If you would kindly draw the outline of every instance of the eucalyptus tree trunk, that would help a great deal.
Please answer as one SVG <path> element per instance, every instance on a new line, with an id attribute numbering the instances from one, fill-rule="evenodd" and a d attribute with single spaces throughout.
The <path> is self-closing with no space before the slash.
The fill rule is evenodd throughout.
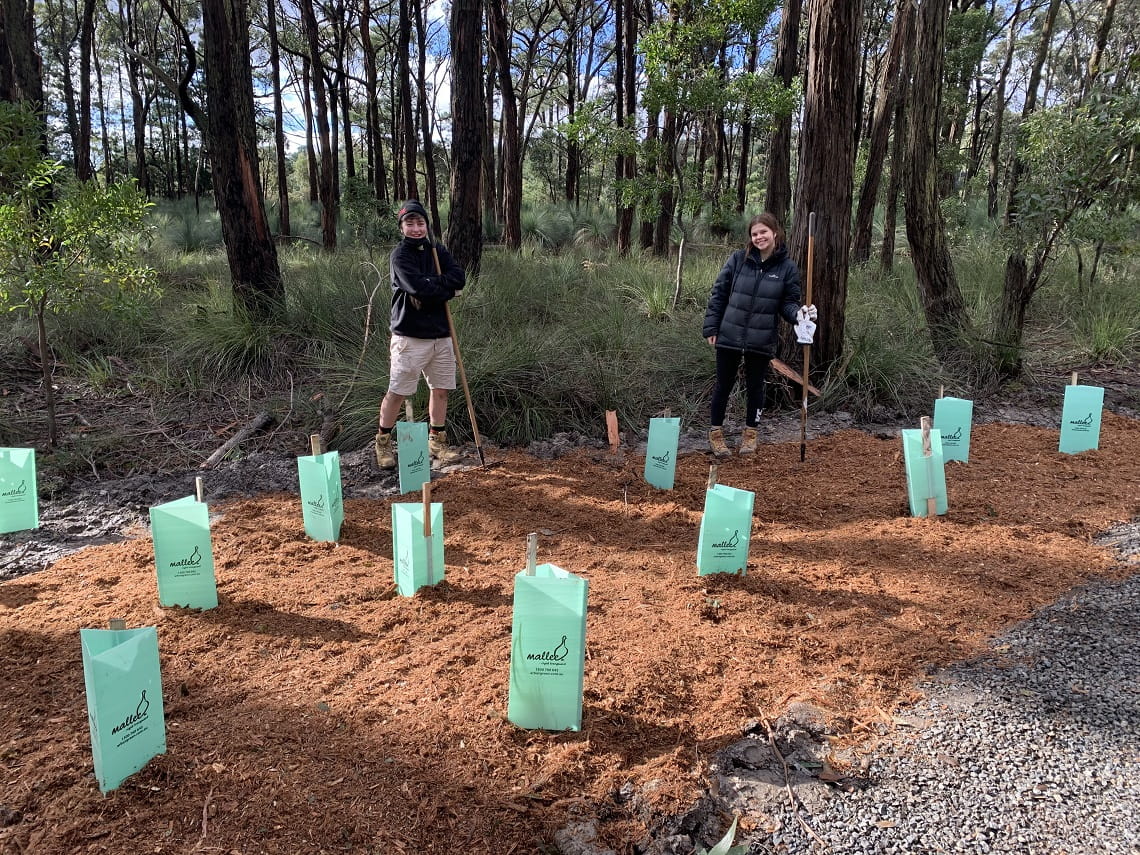
<path id="1" fill-rule="evenodd" d="M 751 166 L 751 156 L 753 124 L 750 113 L 746 113 L 741 122 L 739 158 L 736 179 L 734 212 L 741 215 L 744 211 L 747 203 L 747 187 L 749 174 Z M 753 32 L 750 36 L 750 40 L 747 55 L 747 73 L 755 74 L 758 63 L 758 54 L 759 32 Z"/>
<path id="2" fill-rule="evenodd" d="M 851 256 L 853 264 L 869 261 L 874 217 L 884 165 L 887 156 L 890 128 L 900 87 L 899 75 L 905 46 L 910 38 L 911 0 L 896 0 L 885 64 L 881 80 L 881 90 L 876 100 L 870 135 L 865 176 L 859 198 L 855 221 Z"/>
<path id="3" fill-rule="evenodd" d="M 379 102 L 379 92 L 377 70 L 377 56 L 371 40 L 371 13 L 370 0 L 362 0 L 362 8 L 359 34 L 362 48 L 366 87 L 366 106 L 367 126 L 366 146 L 370 168 L 369 181 L 377 198 L 385 201 L 389 199 L 382 135 L 380 129 Z"/>
<path id="4" fill-rule="evenodd" d="M 273 88 L 274 134 L 276 157 L 276 172 L 279 221 L 278 225 L 279 233 L 283 235 L 291 234 L 287 171 L 287 159 L 284 130 L 284 117 L 280 68 L 280 55 L 276 15 L 277 0 L 267 0 L 266 4 L 270 59 L 270 66 Z"/>
<path id="5" fill-rule="evenodd" d="M 767 191 L 765 206 L 766 210 L 776 215 L 781 222 L 787 223 L 792 198 L 791 175 L 791 144 L 792 116 L 776 118 L 769 149 L 766 187 Z M 801 0 L 786 0 L 781 19 L 775 65 L 775 74 L 786 87 L 790 87 L 799 72 L 798 59 L 799 32 L 802 6 Z"/>
<path id="6" fill-rule="evenodd" d="M 966 309 L 956 277 L 946 236 L 946 227 L 939 203 L 937 150 L 940 118 L 945 29 L 949 0 L 926 0 L 916 11 L 915 40 L 913 44 L 913 71 L 908 100 L 908 142 L 905 173 L 905 209 L 907 234 L 927 324 L 935 354 L 943 363 L 956 362 L 962 355 L 962 335 L 968 328 Z"/>
<path id="7" fill-rule="evenodd" d="M 503 233 L 503 241 L 510 249 L 518 249 L 521 245 L 521 218 L 522 172 L 517 104 L 512 74 L 510 46 L 511 42 L 505 0 L 488 0 L 489 40 L 496 57 L 501 108 L 501 137 Z"/>
<path id="8" fill-rule="evenodd" d="M 891 147 L 891 163 L 884 205 L 882 242 L 880 248 L 879 265 L 881 270 L 888 271 L 893 270 L 898 214 L 898 204 L 904 167 L 908 128 L 906 105 L 906 99 L 899 97 L 895 106 Z M 910 76 L 905 55 L 904 58 L 904 69 L 901 74 L 901 81 L 905 83 Z M 907 49 L 906 56 L 910 55 L 911 51 Z"/>
<path id="9" fill-rule="evenodd" d="M 269 228 L 260 184 L 250 54 L 248 7 L 242 0 L 206 0 L 202 3 L 207 107 L 207 144 L 213 167 L 214 191 L 235 297 L 239 305 L 253 318 L 263 319 L 283 309 L 285 295 L 273 237 Z"/>
<path id="10" fill-rule="evenodd" d="M 335 162 L 328 111 L 329 102 L 320 50 L 318 28 L 314 9 L 313 0 L 301 0 L 300 6 L 303 28 L 307 43 L 312 70 L 312 80 L 319 151 L 319 170 L 318 193 L 321 215 L 322 247 L 326 250 L 335 250 L 337 243 L 338 201 L 335 190 L 336 185 Z"/>
<path id="11" fill-rule="evenodd" d="M 91 104 L 91 68 L 95 29 L 94 20 L 95 0 L 84 0 L 80 23 L 80 57 L 78 133 L 75 150 L 75 166 L 77 178 L 83 181 L 89 180 L 94 177 L 91 156 L 92 137 Z"/>
<path id="12" fill-rule="evenodd" d="M 399 5 L 400 20 L 397 47 L 398 65 L 401 136 L 404 164 L 405 190 L 399 194 L 411 198 L 420 198 L 417 176 L 417 143 L 411 92 L 411 81 L 412 77 L 409 57 L 411 48 L 412 19 L 409 8 L 409 0 L 400 0 Z"/>
<path id="13" fill-rule="evenodd" d="M 853 124 L 857 120 L 855 108 L 856 65 L 858 60 L 862 0 L 816 0 L 809 11 L 807 76 L 796 185 L 796 213 L 790 234 L 790 254 L 804 271 L 807 251 L 809 211 L 817 213 L 815 279 L 812 300 L 819 309 L 818 331 L 812 356 L 825 367 L 842 355 L 847 289 L 847 270 L 855 156 Z"/>
<path id="14" fill-rule="evenodd" d="M 453 0 L 450 18 L 452 72 L 452 163 L 447 243 L 455 259 L 473 275 L 478 273 L 483 245 L 481 171 L 485 116 L 481 87 L 482 43 L 481 23 L 483 18 L 480 0 Z"/>
<path id="15" fill-rule="evenodd" d="M 991 219 L 997 216 L 998 194 L 998 186 L 1001 172 L 1000 151 L 1006 106 L 1006 87 L 1017 43 L 1016 37 L 1021 10 L 1022 0 L 1017 0 L 1009 21 L 1008 40 L 1005 56 L 998 78 L 994 95 L 994 118 L 990 139 L 987 180 L 987 213 Z"/>
<path id="16" fill-rule="evenodd" d="M 633 26 L 634 17 L 632 13 L 635 0 L 615 0 L 615 124 L 620 134 L 630 128 L 635 110 L 630 108 L 633 95 L 634 74 L 631 66 L 635 61 L 633 48 L 636 36 Z M 622 191 L 619 185 L 615 206 L 616 214 L 615 243 L 619 255 L 627 256 L 631 248 L 633 207 L 623 203 Z M 632 180 L 635 176 L 635 158 L 622 146 L 616 155 L 615 176 L 618 180 Z"/>
<path id="17" fill-rule="evenodd" d="M 426 183 L 426 197 L 423 201 L 432 217 L 434 235 L 439 232 L 441 221 L 439 211 L 434 146 L 428 107 L 428 100 L 426 84 L 427 73 L 426 69 L 428 48 L 424 4 L 419 0 L 413 0 L 415 7 L 415 19 L 417 28 L 418 54 L 417 95 L 419 120 L 423 141 L 424 163 Z"/>
<path id="18" fill-rule="evenodd" d="M 1032 267 L 1026 255 L 1031 251 L 1022 240 L 1016 243 L 1007 256 L 1002 290 L 993 337 L 997 343 L 996 360 L 998 369 L 1003 375 L 1016 376 L 1022 371 L 1023 361 L 1021 345 L 1027 308 L 1040 282 L 1048 252 L 1048 248 L 1038 247 L 1033 251 L 1034 259 Z M 1039 84 L 1052 37 L 1060 0 L 1050 0 L 1043 22 L 1037 53 L 1031 67 L 1022 114 L 1023 122 L 1035 111 Z M 1020 180 L 1027 166 L 1015 150 L 1008 191 L 1005 223 L 1006 227 L 1015 227 L 1019 212 L 1018 199 Z"/>

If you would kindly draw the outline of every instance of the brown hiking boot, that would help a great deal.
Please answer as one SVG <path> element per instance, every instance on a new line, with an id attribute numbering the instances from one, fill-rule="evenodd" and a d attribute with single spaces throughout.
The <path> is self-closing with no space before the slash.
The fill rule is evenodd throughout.
<path id="1" fill-rule="evenodd" d="M 451 447 L 448 443 L 447 435 L 445 431 L 435 431 L 429 433 L 429 438 L 428 443 L 430 456 L 443 464 L 451 463 L 457 460 L 462 456 L 461 452 Z"/>
<path id="2" fill-rule="evenodd" d="M 374 440 L 375 459 L 378 467 L 385 470 L 396 468 L 396 459 L 393 453 L 393 432 L 388 433 L 377 433 Z"/>
<path id="3" fill-rule="evenodd" d="M 744 455 L 752 454 L 756 452 L 758 443 L 758 429 L 753 427 L 745 427 L 742 433 L 739 454 Z"/>
<path id="4" fill-rule="evenodd" d="M 723 428 L 717 427 L 709 429 L 709 442 L 711 450 L 716 457 L 729 457 L 731 453 L 726 443 Z"/>

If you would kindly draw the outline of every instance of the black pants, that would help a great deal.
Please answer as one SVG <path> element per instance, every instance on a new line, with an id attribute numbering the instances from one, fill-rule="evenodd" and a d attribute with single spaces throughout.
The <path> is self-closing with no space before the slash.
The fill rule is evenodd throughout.
<path id="1" fill-rule="evenodd" d="M 745 424 L 750 427 L 757 427 L 764 404 L 766 379 L 770 358 L 766 356 L 718 347 L 716 351 L 716 382 L 711 401 L 711 426 L 718 427 L 723 425 L 729 398 L 735 384 L 740 364 L 743 358 L 747 401 Z"/>

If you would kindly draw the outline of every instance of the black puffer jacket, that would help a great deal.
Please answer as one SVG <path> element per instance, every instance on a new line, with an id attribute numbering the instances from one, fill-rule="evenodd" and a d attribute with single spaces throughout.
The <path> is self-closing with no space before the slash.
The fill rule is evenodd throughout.
<path id="1" fill-rule="evenodd" d="M 781 245 L 765 261 L 761 261 L 758 251 L 751 247 L 732 254 L 716 279 L 709 300 L 703 327 L 703 337 L 717 336 L 716 346 L 774 356 L 777 343 L 777 317 L 781 316 L 794 325 L 801 300 L 800 275 L 797 266 L 788 258 L 785 246 Z"/>
<path id="2" fill-rule="evenodd" d="M 430 339 L 447 338 L 450 334 L 445 305 L 465 285 L 465 272 L 441 244 L 435 244 L 442 275 L 437 274 L 430 240 L 403 238 L 390 255 L 392 298 L 390 331 L 411 338 Z"/>

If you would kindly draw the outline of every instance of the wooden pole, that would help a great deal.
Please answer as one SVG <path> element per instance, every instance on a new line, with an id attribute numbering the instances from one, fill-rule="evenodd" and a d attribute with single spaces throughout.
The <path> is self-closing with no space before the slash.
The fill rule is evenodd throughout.
<path id="1" fill-rule="evenodd" d="M 607 410 L 605 416 L 607 428 L 608 440 L 610 447 L 611 453 L 616 456 L 619 450 L 620 437 L 616 410 Z"/>
<path id="2" fill-rule="evenodd" d="M 718 475 L 718 468 L 716 464 L 711 464 L 706 486 L 706 490 L 710 490 L 716 487 Z"/>
<path id="3" fill-rule="evenodd" d="M 317 457 L 322 453 L 322 445 L 320 433 L 310 435 L 310 444 L 312 456 Z"/>
<path id="4" fill-rule="evenodd" d="M 431 484 L 429 480 L 422 485 L 423 525 L 423 535 L 425 542 L 426 560 L 429 584 L 434 584 L 434 561 L 431 519 Z"/>
<path id="5" fill-rule="evenodd" d="M 204 502 L 204 486 L 202 477 L 198 476 L 194 479 L 196 501 L 200 502 Z"/>
<path id="6" fill-rule="evenodd" d="M 525 573 L 529 576 L 536 576 L 537 556 L 537 542 L 538 536 L 537 532 L 528 533 L 527 540 L 526 567 Z"/>
<path id="7" fill-rule="evenodd" d="M 480 435 L 461 353 L 455 326 L 449 304 L 445 302 L 444 306 L 458 371 L 465 398 L 466 406 L 473 434 L 473 439 L 481 465 L 485 468 L 486 464 Z M 437 275 L 442 276 L 442 270 L 433 235 L 429 231 L 429 238 L 432 244 L 432 254 Z"/>
<path id="8" fill-rule="evenodd" d="M 801 400 L 801 428 L 800 461 L 804 462 L 806 455 L 806 438 L 808 407 L 808 398 L 811 343 L 803 345 L 802 393 Z M 814 265 L 814 248 L 815 212 L 810 212 L 809 217 L 808 232 L 806 284 L 804 305 L 812 305 L 812 292 Z"/>
<path id="9" fill-rule="evenodd" d="M 920 419 L 922 450 L 927 478 L 928 492 L 926 502 L 927 518 L 937 520 L 937 499 L 935 493 L 933 455 L 932 450 L 931 435 L 932 419 L 928 416 L 924 416 Z"/>

